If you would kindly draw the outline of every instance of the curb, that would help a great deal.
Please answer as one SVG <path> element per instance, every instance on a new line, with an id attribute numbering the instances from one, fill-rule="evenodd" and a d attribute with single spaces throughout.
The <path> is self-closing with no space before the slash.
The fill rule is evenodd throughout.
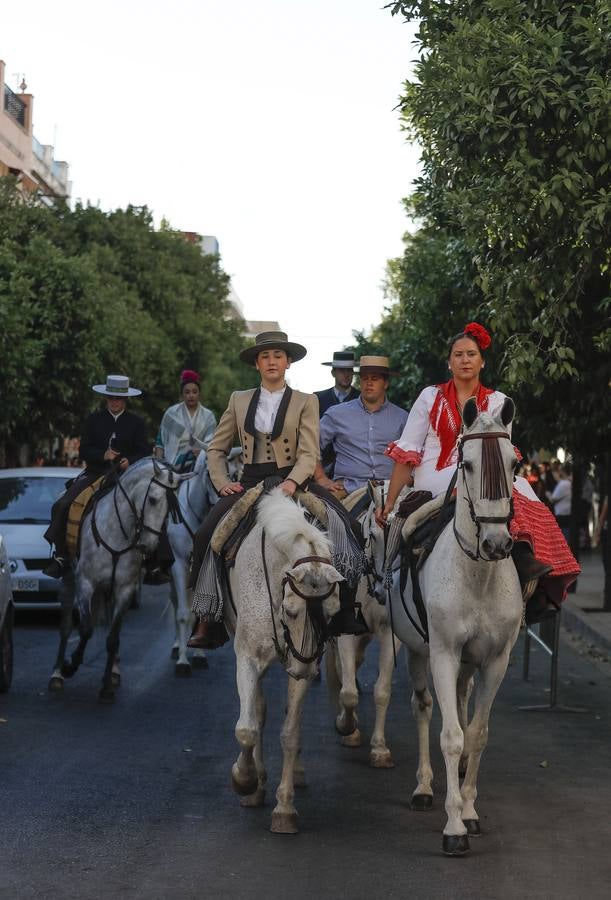
<path id="1" fill-rule="evenodd" d="M 611 652 L 611 639 L 602 634 L 593 627 L 586 617 L 588 615 L 573 607 L 569 607 L 566 601 L 562 606 L 561 622 L 562 626 L 577 634 L 590 643 L 607 653 Z"/>

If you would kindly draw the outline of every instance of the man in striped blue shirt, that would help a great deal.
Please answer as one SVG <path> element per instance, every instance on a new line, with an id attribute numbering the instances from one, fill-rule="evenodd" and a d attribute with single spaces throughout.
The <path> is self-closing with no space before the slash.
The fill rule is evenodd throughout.
<path id="1" fill-rule="evenodd" d="M 407 418 L 408 412 L 385 399 L 389 378 L 392 374 L 387 356 L 362 356 L 360 362 L 360 397 L 329 408 L 320 421 L 320 442 L 321 452 L 331 444 L 336 455 L 334 480 L 326 478 L 320 461 L 314 474 L 315 481 L 337 495 L 339 499 L 356 489 L 365 485 L 369 479 L 390 479 L 392 460 L 383 454 L 389 443 L 399 439 Z"/>

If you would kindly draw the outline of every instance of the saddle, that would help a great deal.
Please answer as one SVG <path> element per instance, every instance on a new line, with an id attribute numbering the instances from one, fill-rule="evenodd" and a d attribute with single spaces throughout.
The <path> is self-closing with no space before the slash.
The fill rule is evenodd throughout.
<path id="1" fill-rule="evenodd" d="M 212 536 L 210 545 L 215 554 L 223 559 L 226 567 L 230 567 L 234 564 L 239 548 L 254 525 L 256 520 L 256 507 L 259 499 L 264 492 L 281 483 L 273 478 L 261 482 L 254 487 L 245 491 L 242 497 L 235 503 L 218 524 Z M 328 517 L 324 503 L 317 497 L 307 491 L 298 489 L 294 496 L 295 501 L 305 508 L 309 516 L 326 526 Z"/>
<path id="2" fill-rule="evenodd" d="M 70 506 L 68 514 L 66 530 L 66 545 L 69 558 L 73 560 L 78 557 L 80 544 L 80 536 L 82 520 L 89 509 L 94 497 L 104 480 L 105 475 L 102 475 L 79 493 Z"/>

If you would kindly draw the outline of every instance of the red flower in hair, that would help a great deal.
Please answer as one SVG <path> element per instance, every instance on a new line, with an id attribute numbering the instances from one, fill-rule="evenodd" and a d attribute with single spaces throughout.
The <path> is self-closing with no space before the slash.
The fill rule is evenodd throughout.
<path id="1" fill-rule="evenodd" d="M 200 376 L 196 371 L 192 370 L 183 370 L 181 373 L 180 380 L 181 386 L 190 383 L 194 383 L 199 385 L 200 381 L 201 381 Z"/>
<path id="2" fill-rule="evenodd" d="M 477 343 L 481 350 L 486 350 L 490 345 L 492 341 L 490 334 L 483 326 L 475 322 L 470 322 L 464 328 L 464 333 L 470 335 Z"/>

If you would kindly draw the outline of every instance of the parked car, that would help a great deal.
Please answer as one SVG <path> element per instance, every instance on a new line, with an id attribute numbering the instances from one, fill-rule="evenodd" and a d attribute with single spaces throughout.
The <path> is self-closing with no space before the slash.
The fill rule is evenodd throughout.
<path id="1" fill-rule="evenodd" d="M 63 493 L 67 481 L 79 474 L 80 469 L 67 467 L 33 467 L 0 470 L 0 531 L 4 538 L 9 561 L 10 577 L 14 606 L 18 609 L 36 609 L 59 608 L 60 581 L 42 574 L 50 559 L 50 548 L 43 536 L 50 521 L 52 504 Z"/>
<path id="2" fill-rule="evenodd" d="M 12 680 L 13 658 L 13 605 L 8 558 L 3 537 L 0 533 L 0 693 L 6 692 L 9 688 Z"/>

